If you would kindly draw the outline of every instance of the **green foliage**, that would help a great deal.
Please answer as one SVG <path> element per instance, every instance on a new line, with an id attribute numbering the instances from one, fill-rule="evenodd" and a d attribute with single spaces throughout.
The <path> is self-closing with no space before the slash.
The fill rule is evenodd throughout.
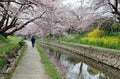
<path id="1" fill-rule="evenodd" d="M 112 32 L 108 35 L 111 36 L 116 37 L 120 39 L 120 32 Z M 108 36 L 107 34 L 106 36 Z"/>
<path id="2" fill-rule="evenodd" d="M 25 44 L 24 40 L 21 40 L 19 43 L 20 46 L 24 46 Z"/>
<path id="3" fill-rule="evenodd" d="M 42 49 L 42 47 L 41 49 L 39 45 L 37 45 L 38 50 L 40 53 L 40 57 L 41 55 L 42 62 L 45 66 L 46 70 L 48 73 L 50 77 L 50 79 L 61 79 L 61 76 L 57 71 L 53 65 L 49 60 L 48 58 Z"/>
<path id="4" fill-rule="evenodd" d="M 1 35 L 0 36 L 0 43 L 4 43 L 8 42 L 8 39 L 7 39 Z"/>
<path id="5" fill-rule="evenodd" d="M 108 20 L 106 21 L 105 21 L 101 24 L 100 29 L 106 31 L 104 32 L 110 33 L 112 31 L 112 27 L 113 21 L 112 20 Z"/>
<path id="6" fill-rule="evenodd" d="M 89 25 L 86 29 L 86 32 L 89 32 L 93 30 L 98 27 L 98 23 L 96 22 L 97 23 L 93 23 Z"/>
<path id="7" fill-rule="evenodd" d="M 72 34 L 70 35 L 74 38 L 68 38 L 64 36 L 62 36 L 58 38 L 57 39 L 57 40 L 71 43 L 83 44 L 87 44 L 90 45 L 103 47 L 107 48 L 118 49 L 119 51 L 120 47 L 120 33 L 118 32 L 114 32 L 110 33 L 111 36 L 106 35 L 108 34 L 104 35 L 104 31 L 100 30 L 94 30 L 96 31 L 89 32 L 88 35 L 84 34 L 85 35 L 76 34 Z"/>
<path id="8" fill-rule="evenodd" d="M 3 54 L 9 51 L 10 50 L 11 50 L 16 47 L 19 47 L 19 44 L 18 43 L 22 40 L 16 37 L 10 36 L 8 38 L 9 42 L 4 46 L 0 47 L 0 54 Z"/>
<path id="9" fill-rule="evenodd" d="M 72 43 L 82 44 L 86 44 L 96 46 L 107 48 L 115 49 L 120 50 L 120 32 L 111 32 L 108 34 L 102 30 L 96 29 L 91 32 L 84 34 L 71 34 L 66 37 L 67 36 L 57 36 L 56 40 L 55 38 L 54 40 L 67 42 Z M 49 38 L 43 38 L 46 39 L 51 39 Z"/>
<path id="10" fill-rule="evenodd" d="M 0 47 L 0 55 L 4 55 L 2 54 L 7 55 L 9 54 L 7 53 L 11 51 L 11 53 L 14 49 L 15 50 L 21 46 L 18 44 L 18 43 L 22 40 L 18 38 L 13 36 L 9 36 L 8 39 L 2 38 L 3 41 L 3 39 L 8 41 L 4 43 L 7 43 L 5 45 Z M 2 67 L 4 61 L 2 61 L 4 60 L 0 58 L 0 67 Z M 2 41 L 2 43 L 3 43 L 3 42 Z"/>
<path id="11" fill-rule="evenodd" d="M 116 35 L 109 36 L 106 34 L 105 36 L 105 32 L 102 30 L 97 29 L 93 30 L 93 31 L 88 33 L 88 38 L 87 36 L 80 39 L 81 43 L 92 45 L 104 47 L 116 49 L 120 49 L 120 40 L 119 42 L 120 39 L 117 37 L 114 36 Z M 110 35 L 110 33 L 108 34 Z M 103 36 L 104 34 L 104 38 Z"/>
<path id="12" fill-rule="evenodd" d="M 0 70 L 1 68 L 2 66 L 3 68 L 4 60 L 3 59 L 0 59 Z"/>
<path id="13" fill-rule="evenodd" d="M 120 23 L 117 22 L 117 23 L 112 24 L 112 30 L 115 32 L 120 32 Z"/>

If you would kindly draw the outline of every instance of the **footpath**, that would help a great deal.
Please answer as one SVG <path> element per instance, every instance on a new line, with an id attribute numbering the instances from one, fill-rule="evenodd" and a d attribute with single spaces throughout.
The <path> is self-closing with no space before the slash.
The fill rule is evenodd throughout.
<path id="1" fill-rule="evenodd" d="M 28 46 L 27 50 L 23 59 L 22 58 L 22 63 L 21 61 L 20 66 L 19 64 L 15 71 L 13 75 L 12 79 L 49 79 L 49 78 L 46 72 L 45 71 L 44 65 L 41 63 L 41 59 L 39 53 L 36 48 L 35 46 L 34 49 L 31 45 L 31 42 L 27 41 L 26 42 Z"/>

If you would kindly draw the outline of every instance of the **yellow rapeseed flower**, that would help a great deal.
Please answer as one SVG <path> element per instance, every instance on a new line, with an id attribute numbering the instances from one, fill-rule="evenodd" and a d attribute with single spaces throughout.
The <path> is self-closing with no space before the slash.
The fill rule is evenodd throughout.
<path id="1" fill-rule="evenodd" d="M 92 30 L 94 31 L 88 33 L 88 37 L 99 37 L 103 35 L 104 34 L 104 30 L 94 29 L 96 30 Z"/>

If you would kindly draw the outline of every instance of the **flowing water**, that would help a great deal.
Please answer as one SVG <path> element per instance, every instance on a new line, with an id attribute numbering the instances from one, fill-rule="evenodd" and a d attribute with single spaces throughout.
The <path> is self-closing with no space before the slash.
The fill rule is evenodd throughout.
<path id="1" fill-rule="evenodd" d="M 60 51 L 59 49 L 59 51 L 55 49 L 52 49 L 44 48 L 45 53 L 47 54 L 49 58 L 56 67 L 57 70 L 67 79 L 120 79 L 120 70 L 116 69 L 113 68 L 98 62 L 93 60 L 92 59 L 77 55 L 76 55 L 71 52 L 70 52 L 63 50 Z"/>

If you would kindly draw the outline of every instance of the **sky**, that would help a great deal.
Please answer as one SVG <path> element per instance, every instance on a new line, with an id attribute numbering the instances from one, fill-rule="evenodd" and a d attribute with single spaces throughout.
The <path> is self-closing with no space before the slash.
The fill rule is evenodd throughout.
<path id="1" fill-rule="evenodd" d="M 83 6 L 90 6 L 92 1 L 93 0 L 65 0 L 61 3 L 64 5 L 71 5 L 73 9 L 74 9 L 80 6 L 81 4 L 81 1 L 84 1 L 84 3 L 82 3 Z"/>
<path id="2" fill-rule="evenodd" d="M 74 4 L 79 0 L 66 0 L 62 2 L 65 4 Z"/>

